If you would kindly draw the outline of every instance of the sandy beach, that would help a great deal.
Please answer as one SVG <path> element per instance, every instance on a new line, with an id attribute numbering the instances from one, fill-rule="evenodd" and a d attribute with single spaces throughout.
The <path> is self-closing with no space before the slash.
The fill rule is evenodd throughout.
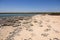
<path id="1" fill-rule="evenodd" d="M 39 14 L 41 15 L 27 16 L 22 17 L 24 16 L 16 16 L 8 17 L 4 17 L 0 18 L 0 40 L 60 40 L 60 14 L 59 16 L 57 15 L 51 15 L 45 14 L 47 15 L 43 15 Z"/>

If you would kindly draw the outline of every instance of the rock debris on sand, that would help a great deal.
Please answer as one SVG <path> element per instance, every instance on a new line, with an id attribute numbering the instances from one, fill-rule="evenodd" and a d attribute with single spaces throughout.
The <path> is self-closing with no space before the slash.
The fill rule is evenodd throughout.
<path id="1" fill-rule="evenodd" d="M 36 15 L 34 16 L 16 16 L 8 17 L 4 17 L 0 18 L 0 40 L 60 40 L 60 16 L 54 15 L 56 16 L 52 15 Z"/>

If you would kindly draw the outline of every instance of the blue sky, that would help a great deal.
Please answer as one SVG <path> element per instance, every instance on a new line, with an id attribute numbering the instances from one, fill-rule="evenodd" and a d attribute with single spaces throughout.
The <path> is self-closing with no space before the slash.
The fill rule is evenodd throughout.
<path id="1" fill-rule="evenodd" d="M 0 12 L 60 12 L 60 0 L 0 0 Z"/>

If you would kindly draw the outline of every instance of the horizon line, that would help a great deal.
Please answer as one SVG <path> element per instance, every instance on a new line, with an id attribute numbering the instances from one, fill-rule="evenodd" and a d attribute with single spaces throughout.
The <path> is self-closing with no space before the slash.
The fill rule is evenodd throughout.
<path id="1" fill-rule="evenodd" d="M 0 12 L 1 13 L 60 13 L 60 12 Z"/>

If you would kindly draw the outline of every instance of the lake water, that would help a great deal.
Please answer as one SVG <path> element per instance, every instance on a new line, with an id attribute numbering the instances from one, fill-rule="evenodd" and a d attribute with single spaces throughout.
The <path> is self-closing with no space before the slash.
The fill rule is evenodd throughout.
<path id="1" fill-rule="evenodd" d="M 0 14 L 0 17 L 4 17 L 11 16 L 29 16 L 38 15 L 36 14 Z"/>

